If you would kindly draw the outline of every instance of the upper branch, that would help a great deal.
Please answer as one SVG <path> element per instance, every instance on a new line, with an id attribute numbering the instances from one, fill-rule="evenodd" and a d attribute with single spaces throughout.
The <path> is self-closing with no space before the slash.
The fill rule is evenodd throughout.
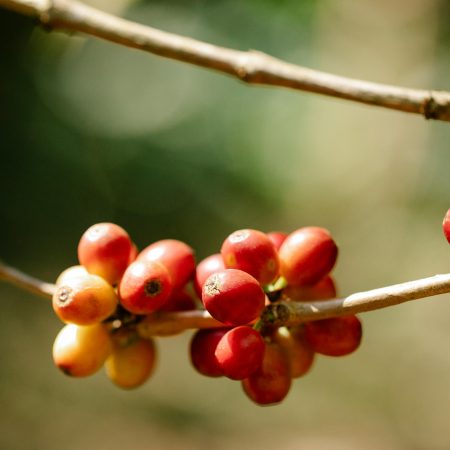
<path id="1" fill-rule="evenodd" d="M 0 6 L 34 17 L 47 27 L 52 28 L 81 32 L 123 45 L 228 74 L 248 83 L 285 87 L 303 91 L 307 91 L 401 111 L 420 114 L 429 119 L 450 121 L 450 92 L 410 89 L 348 78 L 313 70 L 285 62 L 262 53 L 254 51 L 244 52 L 217 46 L 128 21 L 83 4 L 75 0 L 0 0 Z"/>

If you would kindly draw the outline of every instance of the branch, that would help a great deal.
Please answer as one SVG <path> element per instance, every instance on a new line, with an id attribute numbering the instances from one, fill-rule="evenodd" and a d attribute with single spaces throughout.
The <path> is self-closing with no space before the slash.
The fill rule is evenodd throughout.
<path id="1" fill-rule="evenodd" d="M 262 325 L 277 326 L 287 326 L 299 324 L 305 322 L 371 311 L 400 304 L 405 302 L 433 296 L 450 292 L 450 274 L 445 274 L 353 294 L 344 298 L 310 302 L 280 301 L 267 306 L 263 312 L 261 319 Z M 222 323 L 211 318 L 206 311 L 187 311 L 174 313 L 160 313 L 146 317 L 138 326 L 139 331 L 142 336 L 148 337 L 156 335 L 175 334 L 189 328 L 194 329 L 203 328 L 224 327 Z"/>
<path id="2" fill-rule="evenodd" d="M 49 299 L 51 299 L 55 288 L 54 284 L 47 283 L 32 277 L 12 267 L 5 264 L 0 261 L 0 280 L 3 280 L 20 288 L 42 297 Z"/>
<path id="3" fill-rule="evenodd" d="M 307 91 L 376 106 L 422 115 L 428 119 L 450 121 L 450 92 L 411 89 L 375 83 L 328 74 L 288 63 L 259 52 L 253 51 L 244 52 L 217 46 L 135 23 L 103 12 L 74 0 L 0 0 L 0 6 L 34 18 L 47 28 L 81 32 L 126 46 L 146 51 L 158 55 L 225 73 L 248 83 L 284 87 L 302 91 Z"/>
<path id="4" fill-rule="evenodd" d="M 268 305 L 263 312 L 261 318 L 262 324 L 270 326 L 293 325 L 305 322 L 371 311 L 400 304 L 409 301 L 425 298 L 450 292 L 450 273 L 412 281 L 354 294 L 341 299 L 334 299 L 310 302 L 281 301 Z M 180 312 L 158 312 L 148 315 L 137 325 L 139 332 L 143 337 L 173 335 L 188 329 L 195 329 L 224 327 L 224 324 L 211 317 L 208 312 L 200 310 L 192 310 Z M 34 278 L 12 267 L 0 262 L 0 279 L 48 299 L 51 299 L 56 286 Z"/>

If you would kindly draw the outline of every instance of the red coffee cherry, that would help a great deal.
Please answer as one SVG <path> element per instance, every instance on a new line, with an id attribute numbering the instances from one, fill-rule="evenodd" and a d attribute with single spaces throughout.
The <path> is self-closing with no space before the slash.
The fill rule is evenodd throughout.
<path id="1" fill-rule="evenodd" d="M 112 351 L 112 343 L 110 335 L 106 328 L 103 324 L 98 324 L 87 326 L 81 326 L 70 324 L 63 327 L 56 337 L 53 347 L 53 359 L 56 366 L 66 374 L 75 377 L 83 377 L 91 375 L 98 371 L 103 365 L 106 359 Z"/>
<path id="2" fill-rule="evenodd" d="M 264 356 L 265 344 L 260 334 L 252 328 L 247 326 L 239 326 L 226 332 L 222 337 L 218 343 L 215 352 L 215 356 L 218 364 L 223 374 L 229 378 L 235 380 L 241 380 L 248 377 L 253 373 L 261 366 Z"/>
<path id="3" fill-rule="evenodd" d="M 236 231 L 227 237 L 222 246 L 221 251 L 224 263 L 227 268 L 238 269 L 248 273 L 258 280 L 262 285 L 272 283 L 278 275 L 279 267 L 278 254 L 272 242 L 265 233 L 257 230 L 246 229 Z"/>
<path id="4" fill-rule="evenodd" d="M 270 239 L 274 246 L 277 251 L 278 251 L 280 247 L 288 235 L 288 234 L 284 232 L 274 231 L 275 232 L 271 232 L 267 233 L 267 237 Z"/>
<path id="5" fill-rule="evenodd" d="M 92 226 L 82 235 L 78 247 L 78 257 L 80 264 L 87 268 L 87 272 L 100 276 L 113 285 L 118 283 L 125 270 L 128 265 L 132 248 L 132 242 L 127 232 L 119 226 L 112 223 L 100 223 Z"/>
<path id="6" fill-rule="evenodd" d="M 72 269 L 72 271 L 61 274 L 59 278 L 60 282 L 57 286 L 52 298 L 52 305 L 55 312 L 62 321 L 82 325 L 89 325 L 103 321 L 114 313 L 118 304 L 118 298 L 112 286 L 99 276 L 87 273 L 83 273 L 77 269 Z"/>
<path id="7" fill-rule="evenodd" d="M 217 253 L 209 256 L 204 259 L 197 265 L 195 273 L 194 282 L 194 288 L 198 296 L 201 298 L 201 294 L 203 285 L 207 278 L 212 274 L 218 271 L 225 269 L 225 265 L 221 254 Z"/>
<path id="8" fill-rule="evenodd" d="M 170 296 L 166 303 L 162 306 L 161 311 L 171 312 L 176 311 L 185 311 L 197 309 L 197 303 L 193 296 L 187 292 L 183 288 L 183 290 L 172 291 Z"/>
<path id="9" fill-rule="evenodd" d="M 291 300 L 298 301 L 315 301 L 331 299 L 337 297 L 337 291 L 335 283 L 331 276 L 327 275 L 315 284 L 302 286 L 287 286 L 283 291 L 283 296 Z"/>
<path id="10" fill-rule="evenodd" d="M 163 264 L 167 269 L 170 275 L 173 287 L 176 290 L 181 289 L 193 276 L 195 269 L 195 261 L 193 249 L 182 241 L 171 239 L 164 239 L 156 242 L 150 245 L 140 252 L 137 258 L 139 260 L 147 260 L 157 262 Z"/>
<path id="11" fill-rule="evenodd" d="M 338 250 L 336 245 L 330 234 L 326 229 L 318 227 L 304 227 L 295 231 L 288 236 L 281 246 L 279 251 L 280 267 L 280 272 L 290 285 L 309 285 L 317 283 L 322 278 L 330 272 L 336 262 Z"/>
<path id="12" fill-rule="evenodd" d="M 251 400 L 260 405 L 267 405 L 281 402 L 287 395 L 291 386 L 291 378 L 289 361 L 286 355 L 279 345 L 272 343 L 267 343 L 262 365 L 259 369 L 247 378 L 242 381 L 242 386 L 246 394 Z"/>
<path id="13" fill-rule="evenodd" d="M 290 372 L 292 378 L 297 378 L 302 376 L 309 372 L 314 361 L 314 352 L 304 337 L 304 332 L 302 328 L 296 328 L 288 329 L 285 327 L 280 327 L 273 336 L 274 342 L 280 346 L 286 354 L 290 363 Z"/>
<path id="14" fill-rule="evenodd" d="M 265 294 L 257 280 L 247 273 L 236 269 L 225 269 L 209 276 L 203 286 L 202 293 L 202 300 L 204 305 L 207 310 L 214 318 L 227 325 L 242 325 L 250 323 L 258 317 L 264 308 L 265 300 Z"/>
<path id="15" fill-rule="evenodd" d="M 223 375 L 222 370 L 217 361 L 215 354 L 217 345 L 223 336 L 230 329 L 226 328 L 221 329 L 208 329 L 198 330 L 193 336 L 190 345 L 190 356 L 191 362 L 195 369 L 201 374 L 210 377 L 219 377 Z"/>
<path id="16" fill-rule="evenodd" d="M 122 278 L 119 287 L 119 294 L 120 302 L 125 309 L 134 314 L 148 314 L 162 308 L 168 300 L 172 290 L 172 285 L 171 278 L 167 269 L 161 264 L 148 260 L 141 260 L 139 259 L 129 265 Z"/>
<path id="17" fill-rule="evenodd" d="M 329 356 L 343 356 L 352 353 L 359 347 L 362 336 L 362 326 L 360 321 L 355 315 L 346 316 L 320 320 L 306 323 L 304 326 L 305 334 L 305 338 L 313 350 L 318 353 Z"/>
<path id="18" fill-rule="evenodd" d="M 113 347 L 112 352 L 105 363 L 106 374 L 111 381 L 119 387 L 126 389 L 132 389 L 142 385 L 152 374 L 154 370 L 156 362 L 156 350 L 153 340 L 140 338 L 134 331 L 126 330 L 120 330 L 113 335 Z"/>
<path id="19" fill-rule="evenodd" d="M 442 227 L 443 225 L 443 231 L 446 238 L 450 245 L 450 209 L 449 209 L 444 217 Z"/>

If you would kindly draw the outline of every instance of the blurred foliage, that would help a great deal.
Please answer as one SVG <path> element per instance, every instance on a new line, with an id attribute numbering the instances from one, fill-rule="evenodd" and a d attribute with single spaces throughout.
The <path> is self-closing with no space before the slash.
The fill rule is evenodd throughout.
<path id="1" fill-rule="evenodd" d="M 76 262 L 76 246 L 81 233 L 94 222 L 113 221 L 127 229 L 140 247 L 160 238 L 172 237 L 184 240 L 195 248 L 199 259 L 218 250 L 225 235 L 238 228 L 291 229 L 310 224 L 327 226 L 337 238 L 341 250 L 336 276 L 344 294 L 448 271 L 450 254 L 440 230 L 441 219 L 450 205 L 450 132 L 448 124 L 428 122 L 419 117 L 286 90 L 246 86 L 227 77 L 90 38 L 40 30 L 26 18 L 0 10 L 0 196 L 0 258 L 36 276 L 52 281 L 63 268 Z M 101 375 L 84 381 L 67 379 L 51 366 L 50 347 L 60 325 L 44 303 L 12 287 L 1 285 L 0 350 L 3 356 L 0 372 L 0 449 L 23 449 L 148 448 L 223 449 L 232 445 L 244 448 L 372 449 L 448 449 L 450 444 L 448 429 L 450 357 L 447 351 L 450 322 L 449 296 L 365 315 L 365 342 L 357 354 L 343 360 L 321 359 L 308 377 L 297 382 L 285 404 L 272 408 L 257 408 L 244 398 L 237 383 L 202 378 L 190 368 L 187 353 L 189 334 L 160 341 L 160 368 L 147 386 L 135 392 L 120 392 Z M 449 3 L 436 0 L 380 2 L 266 0 L 239 2 L 235 0 L 145 1 L 90 1 L 95 4 L 145 24 L 237 49 L 257 49 L 299 64 L 359 78 L 407 86 L 449 89 Z"/>

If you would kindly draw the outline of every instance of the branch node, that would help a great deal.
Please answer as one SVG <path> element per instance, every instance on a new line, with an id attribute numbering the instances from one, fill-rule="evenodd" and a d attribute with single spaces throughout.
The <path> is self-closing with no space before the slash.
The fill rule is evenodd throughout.
<path id="1" fill-rule="evenodd" d="M 435 99 L 433 91 L 429 91 L 429 96 L 425 98 L 420 106 L 420 111 L 424 116 L 427 120 L 440 118 L 441 114 L 442 107 L 436 99 Z"/>

